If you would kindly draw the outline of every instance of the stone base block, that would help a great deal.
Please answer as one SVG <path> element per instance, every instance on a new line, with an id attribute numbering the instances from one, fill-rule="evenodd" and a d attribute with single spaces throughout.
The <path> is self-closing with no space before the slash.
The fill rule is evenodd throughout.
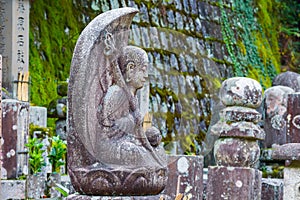
<path id="1" fill-rule="evenodd" d="M 279 179 L 263 178 L 262 181 L 262 196 L 261 200 L 283 200 L 283 179 Z"/>
<path id="2" fill-rule="evenodd" d="M 74 195 L 70 195 L 65 199 L 68 200 L 159 200 L 161 196 L 162 195 L 146 196 L 96 196 L 80 195 L 72 194 Z"/>
<path id="3" fill-rule="evenodd" d="M 293 161 L 291 166 L 287 167 L 284 168 L 284 192 L 283 199 L 286 200 L 299 200 L 300 198 L 300 161 Z"/>
<path id="4" fill-rule="evenodd" d="M 12 199 L 25 199 L 25 195 L 26 181 L 24 180 L 1 180 L 0 197 L 1 200 Z"/>
<path id="5" fill-rule="evenodd" d="M 162 193 L 166 196 L 164 199 L 170 199 L 174 200 L 178 192 L 182 194 L 189 199 L 202 199 L 203 187 L 203 156 L 194 156 L 176 155 L 173 156 L 168 156 L 168 179 L 166 187 Z"/>
<path id="6" fill-rule="evenodd" d="M 252 168 L 242 167 L 227 167 L 218 166 L 214 167 L 209 167 L 208 175 L 207 192 L 207 200 L 229 200 L 227 199 L 234 200 L 254 200 L 261 199 L 261 181 L 262 175 L 260 171 Z"/>

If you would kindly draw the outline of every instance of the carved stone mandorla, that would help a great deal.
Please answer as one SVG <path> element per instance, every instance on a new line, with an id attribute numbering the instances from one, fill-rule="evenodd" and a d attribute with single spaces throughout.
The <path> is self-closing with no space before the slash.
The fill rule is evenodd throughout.
<path id="1" fill-rule="evenodd" d="M 133 8 L 120 8 L 103 13 L 96 17 L 82 32 L 77 42 L 73 56 L 70 74 L 68 100 L 69 105 L 68 114 L 69 129 L 68 134 L 68 169 L 72 183 L 76 191 L 82 194 L 97 195 L 147 195 L 158 194 L 164 189 L 167 179 L 167 161 L 165 151 L 159 144 L 161 140 L 160 133 L 157 128 L 152 127 L 144 133 L 142 126 L 143 118 L 140 113 L 136 95 L 136 91 L 142 87 L 148 75 L 147 68 L 148 62 L 147 53 L 138 47 L 127 46 L 129 27 L 134 16 L 138 11 Z"/>

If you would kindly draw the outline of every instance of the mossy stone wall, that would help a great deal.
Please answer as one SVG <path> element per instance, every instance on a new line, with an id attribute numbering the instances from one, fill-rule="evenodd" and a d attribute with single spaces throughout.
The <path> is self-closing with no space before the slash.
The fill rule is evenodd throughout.
<path id="1" fill-rule="evenodd" d="M 222 80 L 234 76 L 246 76 L 257 79 L 266 88 L 271 85 L 271 80 L 278 71 L 278 59 L 275 33 L 271 33 L 275 25 L 263 21 L 272 15 L 272 9 L 261 0 L 249 0 L 240 6 L 237 1 L 209 0 L 94 0 L 88 2 L 80 0 L 70 0 L 54 1 L 50 0 L 38 1 L 31 1 L 30 16 L 30 62 L 31 84 L 31 100 L 32 104 L 47 106 L 51 100 L 58 98 L 56 87 L 58 81 L 63 81 L 68 78 L 72 53 L 77 39 L 84 27 L 97 15 L 110 9 L 127 6 L 139 8 L 140 12 L 133 20 L 130 43 L 144 48 L 148 53 L 150 64 L 149 70 L 150 86 L 150 110 L 153 114 L 153 123 L 161 129 L 166 143 L 173 141 L 180 141 L 179 153 L 199 153 L 204 138 L 211 120 L 211 111 L 218 100 L 218 90 Z"/>

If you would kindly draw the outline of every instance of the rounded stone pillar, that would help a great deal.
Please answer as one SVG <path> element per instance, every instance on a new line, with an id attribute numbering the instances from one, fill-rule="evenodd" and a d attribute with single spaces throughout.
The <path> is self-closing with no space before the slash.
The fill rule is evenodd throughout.
<path id="1" fill-rule="evenodd" d="M 256 140 L 263 140 L 265 136 L 264 130 L 258 124 L 261 118 L 261 114 L 255 110 L 262 104 L 262 89 L 259 83 L 253 79 L 240 77 L 236 77 L 225 80 L 222 84 L 220 91 L 220 98 L 226 107 L 220 113 L 220 120 L 211 128 L 211 134 L 219 137 L 214 146 L 214 154 L 216 162 L 218 166 L 209 168 L 208 176 L 207 199 L 260 199 L 261 195 L 261 172 L 252 168 L 258 160 L 260 155 L 260 149 Z"/>

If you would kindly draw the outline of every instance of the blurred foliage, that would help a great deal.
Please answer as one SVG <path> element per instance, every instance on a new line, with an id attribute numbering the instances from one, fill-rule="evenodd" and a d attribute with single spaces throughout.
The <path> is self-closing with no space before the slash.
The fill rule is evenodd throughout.
<path id="1" fill-rule="evenodd" d="M 293 0 L 278 0 L 278 10 L 280 21 L 280 30 L 279 39 L 281 59 L 282 67 L 282 71 L 286 71 L 288 70 L 300 73 L 300 16 L 300 5 L 299 1 Z"/>
<path id="2" fill-rule="evenodd" d="M 51 142 L 51 148 L 48 155 L 49 161 L 51 163 L 52 167 L 52 171 L 58 173 L 60 172 L 60 166 L 64 165 L 65 164 L 64 160 L 66 155 L 67 150 L 66 141 L 61 140 L 59 137 L 60 136 L 52 136 L 54 137 L 50 138 Z"/>
<path id="3" fill-rule="evenodd" d="M 43 157 L 43 153 L 46 151 L 42 149 L 44 145 L 43 144 L 41 141 L 41 139 L 35 138 L 30 138 L 27 144 L 24 145 L 27 147 L 28 147 L 29 153 L 29 167 L 32 174 L 36 174 L 39 172 L 41 172 L 42 167 L 46 165 L 45 161 Z"/>

